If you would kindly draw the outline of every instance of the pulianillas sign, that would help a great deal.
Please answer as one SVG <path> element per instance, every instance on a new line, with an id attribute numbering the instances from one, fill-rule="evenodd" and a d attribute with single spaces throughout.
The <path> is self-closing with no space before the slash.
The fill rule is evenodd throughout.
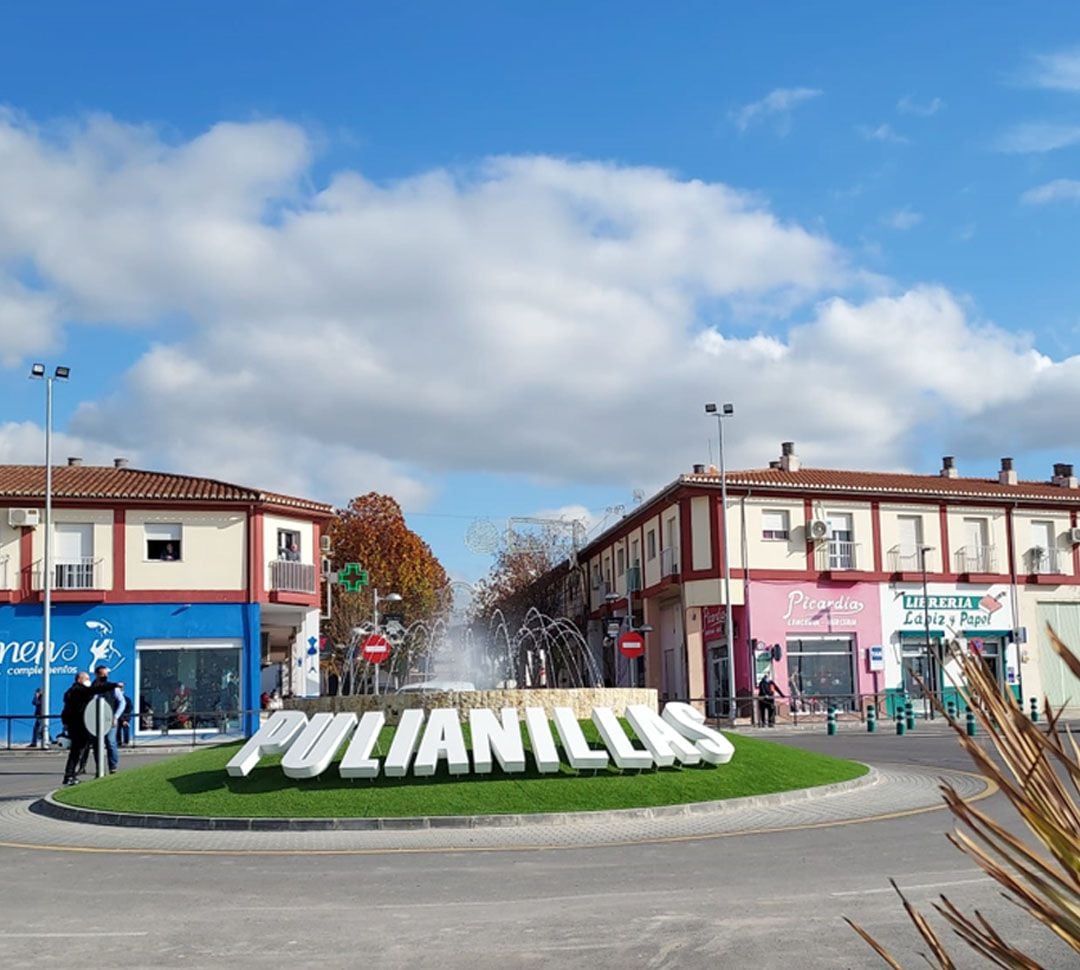
<path id="1" fill-rule="evenodd" d="M 438 708 L 428 714 L 416 708 L 403 711 L 385 759 L 372 756 L 386 719 L 383 711 L 368 712 L 358 719 L 356 713 L 316 713 L 309 719 L 301 710 L 276 711 L 226 765 L 229 776 L 246 777 L 264 756 L 282 754 L 281 768 L 288 777 L 302 779 L 316 778 L 328 769 L 341 746 L 348 744 L 338 766 L 341 777 L 371 779 L 383 772 L 387 777 L 432 776 L 443 761 L 451 775 L 490 774 L 496 761 L 506 774 L 526 771 L 526 752 L 517 708 L 469 710 L 471 752 L 466 743 L 458 709 Z M 675 765 L 724 764 L 732 758 L 733 746 L 721 733 L 705 725 L 703 714 L 687 703 L 667 703 L 661 715 L 645 705 L 629 705 L 624 715 L 643 746 L 637 748 L 610 707 L 593 708 L 591 718 L 604 742 L 604 748 L 591 748 L 572 709 L 560 706 L 553 710 L 554 730 L 543 707 L 526 707 L 524 715 L 532 760 L 540 773 L 558 773 L 560 764 L 556 734 L 571 767 L 578 770 L 602 770 L 612 762 L 620 769 L 645 769 Z"/>

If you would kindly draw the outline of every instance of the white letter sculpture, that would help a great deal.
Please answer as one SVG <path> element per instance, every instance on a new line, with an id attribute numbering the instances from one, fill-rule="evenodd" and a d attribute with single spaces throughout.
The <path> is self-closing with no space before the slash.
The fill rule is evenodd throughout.
<path id="1" fill-rule="evenodd" d="M 503 708 L 501 712 L 501 724 L 492 709 L 470 709 L 469 718 L 473 760 L 473 769 L 476 773 L 487 774 L 493 771 L 493 752 L 503 771 L 508 773 L 525 771 L 525 751 L 516 708 Z"/>
<path id="2" fill-rule="evenodd" d="M 344 778 L 374 778 L 378 776 L 380 763 L 378 759 L 371 758 L 372 751 L 375 746 L 385 722 L 385 714 L 381 711 L 371 711 L 363 714 L 356 732 L 339 765 L 339 775 Z"/>
<path id="3" fill-rule="evenodd" d="M 641 705 L 629 705 L 626 709 L 626 716 L 634 731 L 651 753 L 656 764 L 661 767 L 671 767 L 676 759 L 682 764 L 689 765 L 700 764 L 701 754 L 692 742 L 686 739 L 651 708 Z"/>
<path id="4" fill-rule="evenodd" d="M 332 714 L 325 711 L 313 715 L 306 727 L 292 743 L 281 762 L 283 772 L 290 778 L 305 779 L 318 777 L 328 768 L 336 753 L 347 739 L 357 723 L 356 714 L 351 712 Z"/>
<path id="5" fill-rule="evenodd" d="M 415 776 L 430 776 L 435 774 L 439 760 L 445 758 L 450 775 L 467 774 L 469 770 L 469 758 L 457 709 L 438 708 L 430 712 L 424 734 L 415 758 L 413 772 Z"/>
<path id="6" fill-rule="evenodd" d="M 617 767 L 621 769 L 646 769 L 654 767 L 653 755 L 647 750 L 636 749 L 628 738 L 613 711 L 606 707 L 592 709 L 592 719 L 612 756 Z"/>
<path id="7" fill-rule="evenodd" d="M 670 702 L 664 707 L 663 719 L 685 737 L 694 742 L 697 749 L 705 761 L 712 764 L 724 764 L 729 762 L 734 752 L 731 742 L 719 732 L 704 725 L 704 715 L 691 705 L 680 702 Z"/>
<path id="8" fill-rule="evenodd" d="M 543 708 L 527 707 L 524 712 L 532 753 L 537 769 L 541 773 L 554 773 L 560 771 L 560 759 L 547 715 Z"/>
<path id="9" fill-rule="evenodd" d="M 226 769 L 230 776 L 245 777 L 251 772 L 263 756 L 282 753 L 287 750 L 294 739 L 307 723 L 307 717 L 302 711 L 292 710 L 281 710 L 273 713 L 270 717 L 227 764 Z"/>
<path id="10" fill-rule="evenodd" d="M 387 777 L 402 777 L 406 775 L 424 720 L 424 711 L 417 709 L 408 709 L 403 712 L 384 764 L 384 771 Z"/>
<path id="11" fill-rule="evenodd" d="M 555 723 L 570 765 L 577 770 L 600 770 L 607 767 L 609 760 L 607 752 L 590 748 L 572 709 L 565 707 L 556 707 L 553 712 Z"/>

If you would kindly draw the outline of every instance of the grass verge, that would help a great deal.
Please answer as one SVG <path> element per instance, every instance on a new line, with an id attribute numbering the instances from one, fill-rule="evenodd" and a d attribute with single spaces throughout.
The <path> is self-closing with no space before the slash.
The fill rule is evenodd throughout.
<path id="1" fill-rule="evenodd" d="M 558 774 L 542 775 L 533 769 L 509 776 L 497 770 L 490 776 L 450 776 L 444 766 L 431 778 L 341 779 L 334 764 L 318 779 L 296 780 L 286 777 L 277 765 L 279 758 L 265 759 L 246 779 L 228 777 L 224 767 L 240 744 L 222 745 L 181 755 L 56 792 L 56 801 L 79 807 L 127 813 L 232 817 L 409 817 L 606 810 L 700 802 L 812 787 L 853 779 L 865 773 L 864 765 L 733 734 L 735 754 L 728 765 L 622 772 L 613 767 L 595 774 L 577 774 L 564 763 Z M 599 747 L 599 739 L 591 722 L 581 722 L 588 738 Z M 387 729 L 379 742 L 384 755 L 393 729 Z"/>

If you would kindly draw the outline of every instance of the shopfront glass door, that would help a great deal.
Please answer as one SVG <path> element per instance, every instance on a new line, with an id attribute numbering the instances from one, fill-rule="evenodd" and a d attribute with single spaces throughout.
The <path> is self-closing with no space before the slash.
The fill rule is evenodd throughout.
<path id="1" fill-rule="evenodd" d="M 787 656 L 789 687 L 793 709 L 803 712 L 813 712 L 826 709 L 831 704 L 847 709 L 856 709 L 857 701 L 854 694 L 853 643 L 851 638 L 787 640 Z"/>

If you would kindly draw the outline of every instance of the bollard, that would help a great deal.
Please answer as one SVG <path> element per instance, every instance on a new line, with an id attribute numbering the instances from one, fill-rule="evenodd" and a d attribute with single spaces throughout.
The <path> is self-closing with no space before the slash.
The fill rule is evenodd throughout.
<path id="1" fill-rule="evenodd" d="M 1037 698 L 1030 698 L 1030 718 L 1033 723 L 1037 723 L 1039 719 Z"/>
<path id="2" fill-rule="evenodd" d="M 915 721 L 914 706 L 912 701 L 908 700 L 905 705 L 905 710 L 906 728 L 910 731 L 915 729 Z"/>
<path id="3" fill-rule="evenodd" d="M 876 705 L 872 704 L 867 708 L 866 715 L 867 733 L 875 733 L 877 729 L 877 716 Z"/>
<path id="4" fill-rule="evenodd" d="M 895 720 L 895 729 L 896 735 L 901 736 L 905 734 L 905 721 L 903 709 L 898 707 Z"/>
<path id="5" fill-rule="evenodd" d="M 966 708 L 966 732 L 967 736 L 972 737 L 976 736 L 976 717 L 970 706 Z"/>
<path id="6" fill-rule="evenodd" d="M 950 723 L 954 721 L 956 717 L 957 711 L 956 705 L 953 699 L 950 698 L 947 703 L 946 708 L 946 715 Z"/>
<path id="7" fill-rule="evenodd" d="M 828 710 L 827 719 L 827 733 L 830 737 L 837 733 L 837 721 L 836 708 L 834 705 L 830 705 Z"/>

